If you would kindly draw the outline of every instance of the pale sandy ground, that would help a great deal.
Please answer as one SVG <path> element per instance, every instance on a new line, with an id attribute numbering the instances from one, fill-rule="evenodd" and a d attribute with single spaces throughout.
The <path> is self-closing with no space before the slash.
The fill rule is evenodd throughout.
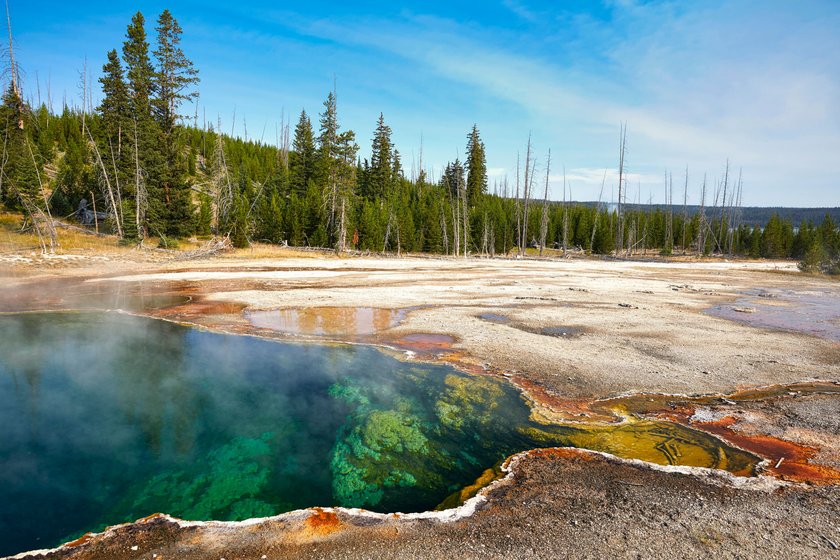
<path id="1" fill-rule="evenodd" d="M 457 346 L 485 365 L 508 372 L 520 372 L 567 397 L 609 396 L 635 390 L 680 393 L 730 392 L 740 386 L 755 386 L 806 380 L 840 378 L 840 348 L 833 342 L 793 333 L 764 331 L 701 313 L 716 304 L 732 305 L 739 294 L 749 289 L 830 289 L 840 301 L 840 283 L 798 275 L 792 263 L 764 262 L 663 263 L 580 260 L 555 261 L 386 259 L 296 259 L 287 261 L 213 262 L 209 271 L 202 262 L 179 266 L 179 270 L 120 276 L 109 281 L 207 283 L 207 299 L 245 303 L 250 309 L 288 309 L 317 306 L 422 307 L 411 312 L 403 323 L 387 334 L 422 332 L 448 334 L 458 338 Z M 536 328 L 559 326 L 582 329 L 581 336 L 558 338 L 527 332 L 516 326 Z M 511 324 L 499 324 L 476 318 L 487 311 L 509 316 Z"/>
<path id="2" fill-rule="evenodd" d="M 251 309 L 360 306 L 413 309 L 400 325 L 377 336 L 383 342 L 416 332 L 450 334 L 471 360 L 500 372 L 518 373 L 560 397 L 603 397 L 638 391 L 677 393 L 728 393 L 737 388 L 819 379 L 840 381 L 840 343 L 803 334 L 759 329 L 703 313 L 714 305 L 731 305 L 746 290 L 816 290 L 840 302 L 840 282 L 800 275 L 792 263 L 756 262 L 673 263 L 582 260 L 544 261 L 421 259 L 349 259 L 323 258 L 248 260 L 228 256 L 205 261 L 132 263 L 123 261 L 56 272 L 6 270 L 6 296 L 38 279 L 54 288 L 66 279 L 76 288 L 96 284 L 188 289 L 203 293 L 206 300 L 242 303 Z M 840 487 L 781 484 L 758 490 L 733 485 L 724 478 L 672 469 L 652 469 L 642 464 L 572 450 L 523 456 L 507 483 L 492 487 L 476 513 L 456 521 L 376 519 L 339 512 L 338 516 L 301 513 L 257 524 L 183 527 L 164 519 L 127 526 L 80 546 L 47 553 L 47 557 L 87 559 L 220 558 L 651 558 L 838 558 Z M 703 409 L 708 417 L 736 416 L 745 433 L 769 434 L 821 447 L 820 456 L 828 466 L 840 464 L 837 435 L 838 397 L 815 396 Z M 580 336 L 556 338 L 523 331 L 556 326 L 580 328 Z M 507 315 L 512 323 L 499 324 L 476 318 L 485 311 Z M 238 310 L 212 324 L 244 323 Z"/>

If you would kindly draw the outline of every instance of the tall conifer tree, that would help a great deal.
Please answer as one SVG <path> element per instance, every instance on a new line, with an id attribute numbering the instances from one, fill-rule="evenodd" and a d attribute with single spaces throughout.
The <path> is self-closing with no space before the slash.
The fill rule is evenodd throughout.
<path id="1" fill-rule="evenodd" d="M 159 177 L 160 181 L 156 201 L 165 233 L 172 236 L 181 237 L 192 234 L 196 225 L 190 189 L 186 179 L 186 163 L 182 153 L 183 142 L 178 133 L 179 108 L 184 101 L 194 100 L 199 94 L 193 88 L 199 81 L 198 72 L 180 48 L 182 29 L 169 11 L 165 10 L 158 19 L 157 34 L 157 47 L 154 53 L 157 63 L 154 83 L 155 95 L 152 105 L 153 113 L 161 132 L 163 162 Z"/>
<path id="2" fill-rule="evenodd" d="M 468 171 L 466 186 L 468 203 L 471 207 L 475 206 L 476 202 L 481 194 L 485 194 L 487 190 L 487 175 L 485 151 L 484 145 L 480 138 L 477 125 L 474 125 L 472 130 L 468 137 L 466 166 Z"/>
<path id="3" fill-rule="evenodd" d="M 372 152 L 370 170 L 367 179 L 367 190 L 364 194 L 367 198 L 372 200 L 384 197 L 387 193 L 392 180 L 392 165 L 393 159 L 391 137 L 391 128 L 385 124 L 384 117 L 381 112 L 372 143 Z"/>
<path id="4" fill-rule="evenodd" d="M 306 191 L 308 181 L 314 177 L 314 171 L 316 155 L 315 150 L 314 137 L 311 122 L 306 112 L 302 111 L 298 122 L 295 128 L 292 149 L 289 155 L 289 161 L 290 185 L 293 192 L 300 196 Z"/>
<path id="5" fill-rule="evenodd" d="M 117 169 L 119 183 L 124 193 L 130 183 L 129 179 L 134 158 L 129 145 L 133 140 L 133 130 L 128 87 L 125 80 L 123 68 L 117 50 L 110 50 L 107 56 L 109 61 L 103 66 L 103 75 L 99 79 L 102 86 L 103 98 L 98 108 L 102 118 L 102 150 Z"/>
<path id="6" fill-rule="evenodd" d="M 159 130 L 152 118 L 151 109 L 151 100 L 154 72 L 149 54 L 149 48 L 145 28 L 145 17 L 138 11 L 133 17 L 127 29 L 126 38 L 123 44 L 123 54 L 128 92 L 129 115 L 131 119 L 128 143 L 131 149 L 129 155 L 134 162 L 130 182 L 133 187 L 138 220 L 142 229 L 151 229 L 152 233 L 159 234 L 164 227 L 157 196 L 146 197 L 143 193 L 157 195 L 156 189 L 159 183 L 159 173 L 162 163 L 158 150 L 159 142 Z"/>

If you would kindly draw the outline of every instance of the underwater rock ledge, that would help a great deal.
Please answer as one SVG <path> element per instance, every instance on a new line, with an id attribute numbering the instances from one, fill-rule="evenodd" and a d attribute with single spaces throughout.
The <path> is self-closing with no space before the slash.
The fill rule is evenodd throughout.
<path id="1" fill-rule="evenodd" d="M 53 549 L 33 550 L 6 557 L 0 560 L 19 560 L 61 558 L 87 558 L 85 552 L 89 548 L 107 544 L 114 539 L 126 539 L 119 547 L 127 551 L 126 558 L 137 557 L 138 546 L 128 539 L 143 532 L 160 532 L 178 542 L 184 530 L 202 529 L 222 533 L 241 531 L 252 534 L 259 527 L 269 527 L 280 532 L 276 538 L 302 543 L 322 540 L 351 527 L 395 526 L 397 532 L 400 525 L 414 522 L 451 523 L 472 517 L 479 511 L 493 507 L 493 493 L 503 487 L 516 484 L 517 475 L 523 462 L 535 458 L 546 458 L 553 461 L 566 461 L 572 459 L 587 461 L 602 461 L 609 465 L 622 465 L 643 470 L 685 475 L 709 485 L 747 491 L 769 493 L 784 487 L 804 486 L 764 475 L 741 477 L 723 470 L 698 467 L 659 465 L 635 459 L 624 459 L 608 453 L 578 448 L 556 447 L 534 449 L 518 453 L 508 458 L 500 467 L 504 475 L 494 480 L 460 506 L 440 511 L 428 511 L 412 513 L 379 513 L 357 508 L 333 507 L 313 507 L 287 512 L 274 516 L 236 521 L 190 521 L 159 513 L 128 523 L 113 525 L 98 533 L 88 533 L 77 539 Z"/>

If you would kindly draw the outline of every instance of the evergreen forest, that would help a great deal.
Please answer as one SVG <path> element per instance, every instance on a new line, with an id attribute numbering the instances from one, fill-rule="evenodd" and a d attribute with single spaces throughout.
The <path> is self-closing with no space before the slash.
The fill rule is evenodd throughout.
<path id="1" fill-rule="evenodd" d="M 128 23 L 123 44 L 102 55 L 101 102 L 93 107 L 92 92 L 84 90 L 82 107 L 65 105 L 56 111 L 50 104 L 24 100 L 15 63 L 0 108 L 4 147 L 0 164 L 0 200 L 7 209 L 23 213 L 24 225 L 47 235 L 54 219 L 93 217 L 87 226 L 111 232 L 127 245 L 154 241 L 162 247 L 176 247 L 179 239 L 222 237 L 238 248 L 257 242 L 348 251 L 467 255 L 562 254 L 577 252 L 617 256 L 690 254 L 799 259 L 802 270 L 840 273 L 840 230 L 831 216 L 795 224 L 775 213 L 763 225 L 749 224 L 742 219 L 740 178 L 736 181 L 728 163 L 719 180 L 703 181 L 700 208 L 676 204 L 648 208 L 622 202 L 620 174 L 618 206 L 547 200 L 550 154 L 538 174 L 530 141 L 515 180 L 488 188 L 485 147 L 477 124 L 464 133 L 464 157 L 448 163 L 439 177 L 431 178 L 423 169 L 407 171 L 384 115 L 372 118 L 370 136 L 341 128 L 336 91 L 329 91 L 317 113 L 304 111 L 279 129 L 275 144 L 229 135 L 221 131 L 221 122 L 200 122 L 197 108 L 200 74 L 181 47 L 182 28 L 167 9 L 151 25 L 139 11 Z M 672 180 L 666 176 L 666 186 L 673 201 Z M 623 165 L 623 138 L 619 166 Z"/>

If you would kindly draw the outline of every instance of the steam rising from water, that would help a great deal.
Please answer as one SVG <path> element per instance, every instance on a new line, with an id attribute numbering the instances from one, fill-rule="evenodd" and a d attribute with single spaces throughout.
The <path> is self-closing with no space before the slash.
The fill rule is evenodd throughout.
<path id="1" fill-rule="evenodd" d="M 371 347 L 285 344 L 251 337 L 216 334 L 161 321 L 113 313 L 33 313 L 0 317 L 0 555 L 58 544 L 84 532 L 162 512 L 189 519 L 238 520 L 312 506 L 357 506 L 378 511 L 429 510 L 510 454 L 540 446 L 579 446 L 658 463 L 722 468 L 745 475 L 751 473 L 756 459 L 705 434 L 666 422 L 638 421 L 618 425 L 542 425 L 531 420 L 528 406 L 513 387 L 500 379 L 468 376 L 450 367 L 401 362 Z"/>

